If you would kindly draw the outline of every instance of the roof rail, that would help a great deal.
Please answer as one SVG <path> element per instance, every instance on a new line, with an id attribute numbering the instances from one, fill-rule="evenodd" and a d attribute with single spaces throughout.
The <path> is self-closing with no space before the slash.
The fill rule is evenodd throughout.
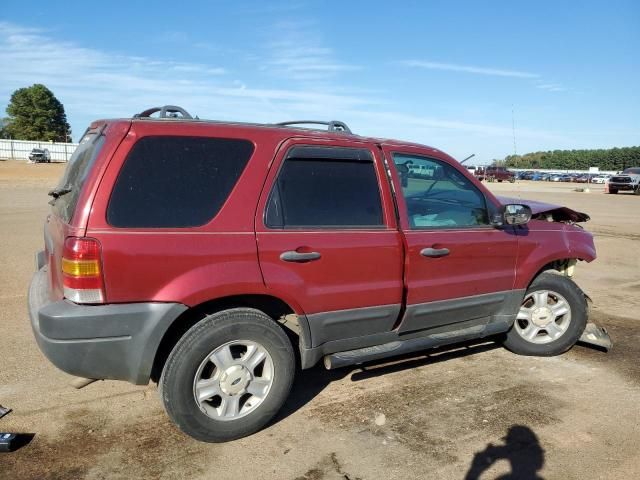
<path id="1" fill-rule="evenodd" d="M 277 123 L 274 125 L 283 126 L 287 126 L 302 125 L 306 124 L 311 125 L 324 125 L 328 127 L 328 131 L 333 132 L 341 132 L 349 134 L 352 134 L 352 132 L 348 126 L 343 122 L 335 120 L 333 121 L 326 121 L 304 120 L 297 120 L 295 121 L 290 121 Z"/>
<path id="2" fill-rule="evenodd" d="M 134 115 L 133 118 L 149 118 L 155 113 L 159 112 L 159 116 L 156 118 L 165 119 L 194 119 L 187 111 L 182 108 L 178 106 L 168 105 L 160 107 L 156 107 L 150 108 L 140 113 Z"/>

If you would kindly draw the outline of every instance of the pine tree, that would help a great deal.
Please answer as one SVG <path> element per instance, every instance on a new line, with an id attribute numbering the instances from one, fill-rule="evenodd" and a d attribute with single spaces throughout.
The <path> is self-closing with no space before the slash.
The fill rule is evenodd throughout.
<path id="1" fill-rule="evenodd" d="M 67 121 L 63 105 L 45 85 L 35 84 L 29 87 L 18 89 L 12 94 L 10 102 L 6 110 L 8 116 L 6 125 L 4 129 L 11 138 L 19 140 L 54 141 L 67 141 L 71 134 L 70 126 Z"/>

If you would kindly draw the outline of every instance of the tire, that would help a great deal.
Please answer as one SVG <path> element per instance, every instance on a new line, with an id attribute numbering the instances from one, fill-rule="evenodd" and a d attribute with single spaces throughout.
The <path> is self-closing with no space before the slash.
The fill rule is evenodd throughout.
<path id="1" fill-rule="evenodd" d="M 638 185 L 634 191 L 635 196 L 636 195 L 640 195 L 640 185 L 639 186 Z"/>
<path id="2" fill-rule="evenodd" d="M 587 304 L 584 293 L 580 289 L 570 278 L 553 273 L 543 273 L 534 280 L 525 293 L 524 300 L 513 326 L 507 334 L 503 344 L 508 349 L 517 354 L 533 356 L 552 356 L 559 355 L 569 350 L 577 341 L 585 329 L 588 315 Z M 547 300 L 543 301 L 545 292 L 547 292 Z"/>
<path id="3" fill-rule="evenodd" d="M 609 193 L 612 194 L 616 194 L 618 193 L 618 189 L 609 187 Z"/>
<path id="4" fill-rule="evenodd" d="M 289 394 L 295 375 L 295 358 L 291 342 L 279 324 L 260 311 L 247 308 L 238 308 L 223 311 L 206 317 L 186 332 L 171 352 L 164 367 L 159 383 L 159 392 L 166 411 L 173 422 L 187 435 L 204 442 L 223 442 L 247 436 L 259 430 L 269 422 L 283 405 Z M 245 366 L 242 359 L 251 351 L 250 357 L 257 360 L 263 355 L 265 359 L 250 368 L 250 359 Z M 200 402 L 196 398 L 196 391 L 203 399 L 214 391 L 220 393 Z M 261 389 L 257 396 L 248 392 L 254 388 Z M 226 365 L 227 369 L 219 368 L 217 364 Z M 215 363 L 210 359 L 219 358 Z"/>

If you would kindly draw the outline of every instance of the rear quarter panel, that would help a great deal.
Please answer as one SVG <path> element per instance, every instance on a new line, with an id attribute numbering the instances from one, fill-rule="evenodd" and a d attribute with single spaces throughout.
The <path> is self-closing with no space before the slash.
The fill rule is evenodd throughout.
<path id="1" fill-rule="evenodd" d="M 63 298 L 63 284 L 61 263 L 65 238 L 72 236 L 83 236 L 86 232 L 86 228 L 94 197 L 99 187 L 100 181 L 108 165 L 111 158 L 129 129 L 131 121 L 113 121 L 107 124 L 103 132 L 105 142 L 92 167 L 88 172 L 81 191 L 78 197 L 74 214 L 68 223 L 54 213 L 47 215 L 44 226 L 44 243 L 49 273 L 50 299 L 54 301 Z M 96 121 L 91 124 L 90 128 L 99 128 L 105 121 Z"/>
<path id="2" fill-rule="evenodd" d="M 145 301 L 178 302 L 191 306 L 213 299 L 236 294 L 266 294 L 258 262 L 254 225 L 254 217 L 258 199 L 268 168 L 282 136 L 270 131 L 246 132 L 236 127 L 186 122 L 182 124 L 172 123 L 170 128 L 161 122 L 141 122 L 135 122 L 115 154 L 104 176 L 92 208 L 87 233 L 101 242 L 107 301 L 111 303 Z M 113 185 L 130 149 L 138 139 L 149 135 L 202 136 L 216 138 L 239 138 L 252 140 L 256 149 L 232 192 L 214 219 L 204 226 L 187 228 L 114 228 L 107 223 L 106 212 Z"/>

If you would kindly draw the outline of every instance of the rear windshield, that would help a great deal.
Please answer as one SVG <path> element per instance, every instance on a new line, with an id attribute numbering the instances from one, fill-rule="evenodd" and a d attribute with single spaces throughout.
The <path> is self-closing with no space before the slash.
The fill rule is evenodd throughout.
<path id="1" fill-rule="evenodd" d="M 67 223 L 71 221 L 74 213 L 81 189 L 90 170 L 104 143 L 105 137 L 98 131 L 89 131 L 84 135 L 69 161 L 63 176 L 55 190 L 69 190 L 69 192 L 62 195 L 53 201 L 53 211 Z"/>

